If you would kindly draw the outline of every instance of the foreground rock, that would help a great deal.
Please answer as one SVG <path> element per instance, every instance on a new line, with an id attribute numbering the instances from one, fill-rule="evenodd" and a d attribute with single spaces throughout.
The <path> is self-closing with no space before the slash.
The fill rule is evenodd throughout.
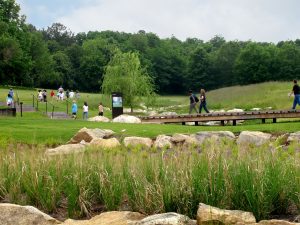
<path id="1" fill-rule="evenodd" d="M 150 138 L 136 137 L 125 137 L 123 142 L 126 147 L 130 146 L 134 147 L 137 146 L 145 146 L 149 148 L 151 148 L 151 147 L 153 143 L 153 142 Z"/>
<path id="2" fill-rule="evenodd" d="M 124 114 L 122 115 L 121 115 L 113 119 L 112 122 L 119 123 L 141 123 L 141 120 L 138 118 L 137 117 Z"/>
<path id="3" fill-rule="evenodd" d="M 89 117 L 88 121 L 97 122 L 109 122 L 110 121 L 107 117 L 101 116 L 98 116 L 90 118 Z"/>
<path id="4" fill-rule="evenodd" d="M 116 211 L 114 212 L 106 212 L 92 218 L 93 219 L 87 220 L 78 221 L 72 220 L 67 220 L 62 224 L 65 225 L 132 225 L 144 218 L 145 216 L 139 213 L 126 211 L 122 211 L 120 212 Z"/>
<path id="5" fill-rule="evenodd" d="M 221 141 L 223 139 L 234 140 L 235 138 L 235 136 L 232 132 L 228 131 L 213 131 L 211 132 L 198 132 L 194 135 L 191 136 L 194 137 L 195 137 L 198 143 L 198 144 L 202 144 L 207 140 Z"/>
<path id="6" fill-rule="evenodd" d="M 59 224 L 60 222 L 51 217 L 35 208 L 31 206 L 21 206 L 12 204 L 8 204 L 4 203 L 6 204 L 0 204 L 0 224 L 3 225 L 48 225 Z"/>
<path id="7" fill-rule="evenodd" d="M 93 147 L 104 148 L 108 149 L 113 148 L 115 148 L 121 145 L 119 141 L 115 138 L 106 139 L 102 139 L 98 138 L 100 139 L 93 139 L 90 144 Z"/>
<path id="8" fill-rule="evenodd" d="M 253 131 L 242 131 L 237 140 L 237 143 L 240 145 L 247 145 L 252 144 L 256 146 L 260 146 L 264 144 L 269 142 L 271 138 L 271 134 L 261 132 Z"/>
<path id="9" fill-rule="evenodd" d="M 197 221 L 199 225 L 217 224 L 216 221 L 225 225 L 244 224 L 255 224 L 256 220 L 254 216 L 251 212 L 247 212 L 236 210 L 225 210 L 214 207 L 200 203 L 199 206 L 197 213 Z"/>
<path id="10" fill-rule="evenodd" d="M 86 148 L 86 144 L 68 144 L 66 145 L 62 145 L 56 148 L 48 149 L 46 150 L 45 154 L 49 156 L 60 155 L 71 154 L 80 153 L 84 152 Z"/>
<path id="11" fill-rule="evenodd" d="M 154 143 L 154 147 L 157 148 L 172 148 L 173 146 L 172 142 L 171 141 L 172 138 L 169 136 L 164 135 L 161 135 L 157 136 L 157 137 Z"/>
<path id="12" fill-rule="evenodd" d="M 96 129 L 89 129 L 85 127 L 78 131 L 76 135 L 72 137 L 72 139 L 67 143 L 70 144 L 74 144 L 79 143 L 83 140 L 88 143 L 92 141 L 94 139 L 103 138 L 107 138 L 111 137 L 114 133 L 112 130 L 102 129 L 94 128 Z"/>
<path id="13" fill-rule="evenodd" d="M 300 143 L 300 131 L 293 133 L 290 134 L 287 140 L 289 142 L 293 142 Z"/>
<path id="14" fill-rule="evenodd" d="M 263 220 L 259 222 L 258 225 L 300 225 L 300 223 L 294 223 L 286 221 L 280 220 Z"/>
<path id="15" fill-rule="evenodd" d="M 195 225 L 197 224 L 186 216 L 175 213 L 165 213 L 163 214 L 158 214 L 147 217 L 141 220 L 140 222 L 136 223 L 136 225 Z"/>

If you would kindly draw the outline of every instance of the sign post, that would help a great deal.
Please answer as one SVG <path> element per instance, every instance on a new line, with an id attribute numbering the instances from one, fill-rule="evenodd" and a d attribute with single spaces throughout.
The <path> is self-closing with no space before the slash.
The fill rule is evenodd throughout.
<path id="1" fill-rule="evenodd" d="M 113 92 L 112 95 L 112 118 L 118 117 L 118 116 L 123 114 L 123 100 L 122 93 L 117 92 Z"/>

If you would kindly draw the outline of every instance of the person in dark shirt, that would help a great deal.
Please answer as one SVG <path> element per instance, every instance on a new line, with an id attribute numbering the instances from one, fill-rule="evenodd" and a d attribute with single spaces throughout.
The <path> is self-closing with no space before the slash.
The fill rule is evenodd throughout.
<path id="1" fill-rule="evenodd" d="M 196 105 L 199 100 L 193 93 L 191 89 L 189 92 L 190 98 L 189 96 L 190 102 L 189 114 L 191 114 L 193 109 L 196 111 L 197 114 L 198 112 L 196 108 Z"/>
<path id="2" fill-rule="evenodd" d="M 209 112 L 206 106 L 206 98 L 205 91 L 206 90 L 202 89 L 200 91 L 200 102 L 199 113 L 201 113 L 203 107 L 203 109 L 207 112 L 205 113 L 209 113 Z"/>
<path id="3" fill-rule="evenodd" d="M 294 85 L 292 91 L 291 90 L 290 97 L 293 93 L 294 94 L 294 98 L 293 105 L 292 109 L 295 110 L 296 108 L 297 103 L 299 106 L 300 104 L 300 88 L 298 84 L 297 85 L 297 80 L 294 80 Z"/>

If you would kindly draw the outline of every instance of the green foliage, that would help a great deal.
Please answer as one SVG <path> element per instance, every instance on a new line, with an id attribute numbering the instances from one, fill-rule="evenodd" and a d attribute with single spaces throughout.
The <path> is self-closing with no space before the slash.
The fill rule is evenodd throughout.
<path id="1" fill-rule="evenodd" d="M 66 208 L 70 217 L 75 218 L 91 215 L 93 205 L 104 205 L 107 210 L 117 210 L 125 206 L 146 214 L 160 213 L 172 211 L 188 215 L 194 219 L 200 202 L 227 209 L 236 209 L 253 212 L 257 220 L 266 219 L 273 215 L 286 214 L 290 206 L 300 208 L 299 195 L 300 180 L 299 155 L 294 151 L 284 151 L 279 149 L 275 151 L 270 151 L 270 146 L 255 147 L 247 146 L 238 146 L 232 142 L 222 141 L 218 143 L 210 141 L 202 145 L 200 154 L 196 148 L 184 150 L 176 149 L 169 151 L 158 151 L 154 153 L 121 148 L 108 151 L 104 151 L 100 149 L 88 149 L 84 154 L 52 157 L 45 157 L 43 149 L 31 148 L 23 151 L 15 150 L 0 152 L 0 198 L 13 203 L 32 204 L 47 212 L 52 212 L 60 208 Z M 294 145 L 290 147 L 294 150 L 300 145 Z"/>
<path id="2" fill-rule="evenodd" d="M 125 104 L 129 105 L 132 109 L 137 103 L 138 98 L 144 96 L 149 96 L 153 95 L 154 90 L 152 80 L 151 78 L 141 66 L 139 58 L 137 53 L 123 53 L 117 50 L 106 68 L 102 86 L 103 93 L 109 95 L 113 92 L 121 92 L 125 101 Z"/>

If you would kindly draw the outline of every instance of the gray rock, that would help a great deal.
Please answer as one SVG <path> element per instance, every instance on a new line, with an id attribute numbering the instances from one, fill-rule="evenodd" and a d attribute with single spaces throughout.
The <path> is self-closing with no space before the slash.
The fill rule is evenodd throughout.
<path id="1" fill-rule="evenodd" d="M 173 139 L 169 136 L 164 135 L 161 135 L 157 136 L 157 137 L 154 143 L 154 147 L 157 148 L 172 148 L 173 146 L 171 139 Z"/>
<path id="2" fill-rule="evenodd" d="M 226 139 L 233 140 L 235 139 L 235 135 L 232 132 L 228 131 L 213 131 L 209 132 L 205 131 L 203 132 L 198 132 L 194 135 L 191 137 L 195 137 L 199 145 L 204 143 L 204 141 L 212 139 L 216 141 L 221 141 L 221 139 Z"/>
<path id="3" fill-rule="evenodd" d="M 125 137 L 123 142 L 126 147 L 131 146 L 141 146 L 139 145 L 145 146 L 149 148 L 151 148 L 151 147 L 153 143 L 153 142 L 150 138 L 136 137 Z"/>
<path id="4" fill-rule="evenodd" d="M 49 149 L 47 149 L 45 153 L 47 156 L 62 155 L 70 154 L 81 153 L 85 151 L 86 149 L 86 144 L 68 144 L 66 145 L 62 145 L 58 147 Z"/>
<path id="5" fill-rule="evenodd" d="M 237 143 L 240 145 L 245 145 L 243 144 L 249 145 L 247 144 L 252 144 L 256 146 L 260 146 L 264 144 L 269 142 L 271 138 L 271 134 L 255 131 L 242 131 L 239 136 L 237 140 Z"/>
<path id="6" fill-rule="evenodd" d="M 136 223 L 136 225 L 191 225 L 194 223 L 188 217 L 180 214 L 174 213 L 165 213 L 163 214 L 158 214 L 146 217 L 139 222 Z"/>
<path id="7" fill-rule="evenodd" d="M 112 122 L 119 123 L 141 123 L 141 120 L 138 118 L 134 116 L 124 114 L 119 116 L 115 118 L 114 118 Z"/>
<path id="8" fill-rule="evenodd" d="M 88 143 L 92 141 L 93 139 L 102 138 L 108 138 L 112 136 L 113 136 L 114 132 L 112 130 L 104 129 L 99 129 L 97 128 L 93 129 L 89 129 L 84 127 L 75 134 L 68 143 L 69 144 L 75 144 L 79 143 L 83 140 Z"/>
<path id="9" fill-rule="evenodd" d="M 97 122 L 109 122 L 110 121 L 107 117 L 101 116 L 98 116 L 90 118 L 89 117 L 88 121 Z"/>
<path id="10" fill-rule="evenodd" d="M 293 142 L 300 143 L 300 131 L 293 133 L 290 134 L 287 140 L 289 142 Z"/>

